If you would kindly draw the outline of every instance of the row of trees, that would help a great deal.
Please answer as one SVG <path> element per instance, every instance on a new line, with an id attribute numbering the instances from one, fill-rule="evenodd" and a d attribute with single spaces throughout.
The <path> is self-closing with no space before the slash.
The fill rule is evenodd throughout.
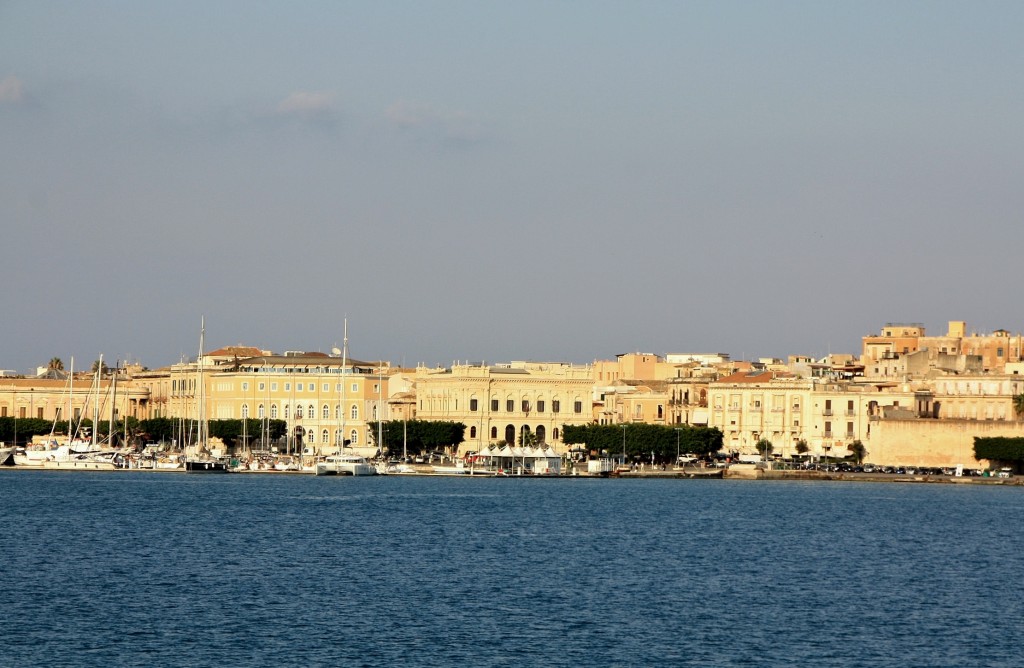
<path id="1" fill-rule="evenodd" d="M 114 427 L 117 440 L 122 442 L 127 431 L 128 443 L 165 442 L 183 438 L 181 433 L 183 426 L 187 436 L 190 429 L 195 434 L 195 426 L 172 418 L 155 418 L 144 420 L 128 417 L 115 423 Z M 33 436 L 57 433 L 66 436 L 67 422 L 57 422 L 56 429 L 52 421 L 34 418 L 0 417 L 0 442 L 23 443 L 30 441 Z M 230 419 L 226 420 L 212 420 L 208 423 L 210 436 L 220 438 L 230 449 L 242 445 L 244 434 L 251 441 L 262 436 L 263 422 L 257 419 Z M 269 420 L 269 438 L 276 441 L 286 434 L 287 424 L 284 420 Z M 96 426 L 98 439 L 106 440 L 109 433 L 110 421 L 100 421 Z M 93 426 L 91 419 L 83 419 L 76 427 L 81 433 L 91 433 Z"/>
<path id="2" fill-rule="evenodd" d="M 640 423 L 622 425 L 566 425 L 563 429 L 563 441 L 569 445 L 583 445 L 587 450 L 618 454 L 625 450 L 627 458 L 649 458 L 652 454 L 657 462 L 675 461 L 677 452 L 684 454 L 705 456 L 722 449 L 723 435 L 720 429 L 682 425 L 673 427 Z"/>
<path id="3" fill-rule="evenodd" d="M 974 455 L 977 460 L 986 459 L 1000 466 L 1006 466 L 1014 468 L 1015 472 L 1019 471 L 1024 463 L 1024 438 L 1006 437 L 974 437 Z"/>
<path id="4" fill-rule="evenodd" d="M 434 451 L 442 451 L 447 447 L 458 447 L 464 440 L 465 424 L 451 421 L 394 420 L 381 423 L 374 421 L 367 424 L 372 438 L 376 441 L 378 432 L 378 425 L 381 425 L 383 444 L 377 443 L 378 448 L 386 447 L 391 454 L 401 453 L 404 448 L 411 456 Z"/>

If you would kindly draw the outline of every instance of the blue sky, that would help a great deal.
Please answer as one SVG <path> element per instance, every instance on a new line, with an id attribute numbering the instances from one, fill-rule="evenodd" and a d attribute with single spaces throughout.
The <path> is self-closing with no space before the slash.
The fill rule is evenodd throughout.
<path id="1" fill-rule="evenodd" d="M 859 351 L 859 339 L 890 321 L 922 322 L 935 334 L 957 319 L 980 331 L 1024 329 L 1016 298 L 1024 196 L 1023 4 L 1016 2 L 62 2 L 0 2 L 0 211 L 5 272 L 0 367 L 25 371 L 54 357 L 136 359 L 153 368 L 196 354 L 200 316 L 206 316 L 208 348 L 241 343 L 277 350 L 331 350 L 348 318 L 352 356 L 407 364 L 522 359 L 588 362 L 624 352 L 723 352 L 744 358 Z"/>

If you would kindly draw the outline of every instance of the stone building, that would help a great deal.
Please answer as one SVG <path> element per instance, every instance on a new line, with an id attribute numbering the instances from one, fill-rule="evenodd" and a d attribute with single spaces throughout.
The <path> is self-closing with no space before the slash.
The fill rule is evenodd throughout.
<path id="1" fill-rule="evenodd" d="M 557 363 L 513 362 L 491 366 L 460 364 L 447 368 L 417 368 L 415 375 L 416 417 L 421 420 L 453 421 L 465 424 L 466 430 L 460 452 L 478 451 L 489 445 L 498 443 L 519 444 L 523 442 L 549 445 L 559 453 L 565 452 L 562 436 L 563 426 L 586 424 L 593 420 L 593 371 L 591 367 Z"/>

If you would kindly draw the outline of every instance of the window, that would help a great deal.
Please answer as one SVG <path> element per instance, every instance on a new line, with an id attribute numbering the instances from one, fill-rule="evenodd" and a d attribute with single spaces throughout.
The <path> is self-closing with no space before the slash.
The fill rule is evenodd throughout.
<path id="1" fill-rule="evenodd" d="M 352 383 L 351 386 L 351 392 L 356 393 L 358 392 L 358 384 L 356 383 Z"/>
<path id="2" fill-rule="evenodd" d="M 475 398 L 471 398 L 470 401 L 470 411 L 475 413 L 478 409 L 478 400 Z"/>
<path id="3" fill-rule="evenodd" d="M 258 418 L 262 420 L 265 416 L 265 407 L 263 404 L 259 404 L 258 407 Z"/>
<path id="4" fill-rule="evenodd" d="M 258 385 L 258 390 L 262 392 L 263 390 L 264 392 L 266 388 L 266 384 L 262 382 L 261 381 Z"/>
<path id="5" fill-rule="evenodd" d="M 322 386 L 322 392 L 326 393 L 329 392 L 329 384 L 327 383 L 323 383 Z"/>
<path id="6" fill-rule="evenodd" d="M 248 419 L 249 415 L 249 408 L 247 404 L 243 404 L 241 408 L 241 418 L 244 419 Z"/>
<path id="7" fill-rule="evenodd" d="M 324 445 L 329 443 L 329 432 L 327 429 L 323 429 L 321 437 L 321 441 Z"/>
<path id="8" fill-rule="evenodd" d="M 309 404 L 307 408 L 307 418 L 312 420 L 315 416 L 315 407 L 313 404 Z"/>
<path id="9" fill-rule="evenodd" d="M 271 385 L 271 390 L 272 392 L 276 392 L 278 389 L 278 383 L 274 382 L 272 382 Z"/>
<path id="10" fill-rule="evenodd" d="M 249 383 L 247 382 L 243 382 L 241 385 L 242 391 L 248 391 L 249 387 Z"/>
<path id="11" fill-rule="evenodd" d="M 284 386 L 284 391 L 287 392 L 291 391 L 291 383 L 285 383 Z"/>
<path id="12" fill-rule="evenodd" d="M 473 425 L 470 429 L 470 437 L 471 439 L 475 439 L 477 434 L 477 428 Z"/>
<path id="13" fill-rule="evenodd" d="M 499 401 L 496 399 L 492 399 L 490 403 L 490 410 L 493 412 L 497 412 L 499 409 Z"/>
<path id="14" fill-rule="evenodd" d="M 300 392 L 304 391 L 304 384 L 302 383 L 297 383 L 296 388 L 296 392 Z"/>
<path id="15" fill-rule="evenodd" d="M 334 418 L 339 420 L 341 416 L 340 411 L 340 405 L 336 403 L 334 410 Z"/>
<path id="16" fill-rule="evenodd" d="M 354 428 L 350 433 L 350 444 L 354 445 L 358 443 L 358 433 Z"/>
<path id="17" fill-rule="evenodd" d="M 529 412 L 530 410 L 530 402 L 527 400 L 522 400 L 521 403 L 521 408 L 522 412 Z"/>
<path id="18" fill-rule="evenodd" d="M 537 403 L 537 412 L 542 414 L 545 410 L 545 401 L 543 400 L 538 400 Z"/>
<path id="19" fill-rule="evenodd" d="M 373 386 L 373 392 L 376 393 L 380 393 L 380 385 L 377 383 L 376 382 Z"/>
<path id="20" fill-rule="evenodd" d="M 509 398 L 506 402 L 506 411 L 509 412 L 513 412 L 514 410 L 514 400 L 510 399 Z"/>
<path id="21" fill-rule="evenodd" d="M 556 400 L 552 400 L 552 412 L 555 413 L 559 413 L 560 411 L 560 400 L 554 399 Z"/>
<path id="22" fill-rule="evenodd" d="M 358 408 L 356 404 L 352 404 L 354 405 L 351 405 L 350 414 L 350 418 L 353 419 L 358 419 Z"/>
<path id="23" fill-rule="evenodd" d="M 278 408 L 276 404 L 272 404 L 271 406 L 270 417 L 272 419 L 277 419 L 278 417 Z"/>
<path id="24" fill-rule="evenodd" d="M 322 419 L 329 419 L 330 415 L 330 409 L 328 405 L 324 404 L 322 407 Z"/>
<path id="25" fill-rule="evenodd" d="M 574 402 L 574 413 L 578 414 L 582 413 L 582 402 L 578 400 Z"/>

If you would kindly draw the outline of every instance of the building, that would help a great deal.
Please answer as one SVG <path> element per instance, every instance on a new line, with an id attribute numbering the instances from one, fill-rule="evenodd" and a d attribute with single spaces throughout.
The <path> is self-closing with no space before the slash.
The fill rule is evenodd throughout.
<path id="1" fill-rule="evenodd" d="M 498 443 L 519 444 L 523 442 L 548 445 L 561 454 L 566 450 L 561 436 L 565 425 L 587 424 L 593 420 L 593 371 L 591 367 L 556 363 L 512 362 L 493 366 L 455 365 L 449 368 L 417 368 L 415 375 L 416 417 L 421 420 L 462 422 L 467 427 L 460 452 L 478 451 L 489 445 Z"/>

